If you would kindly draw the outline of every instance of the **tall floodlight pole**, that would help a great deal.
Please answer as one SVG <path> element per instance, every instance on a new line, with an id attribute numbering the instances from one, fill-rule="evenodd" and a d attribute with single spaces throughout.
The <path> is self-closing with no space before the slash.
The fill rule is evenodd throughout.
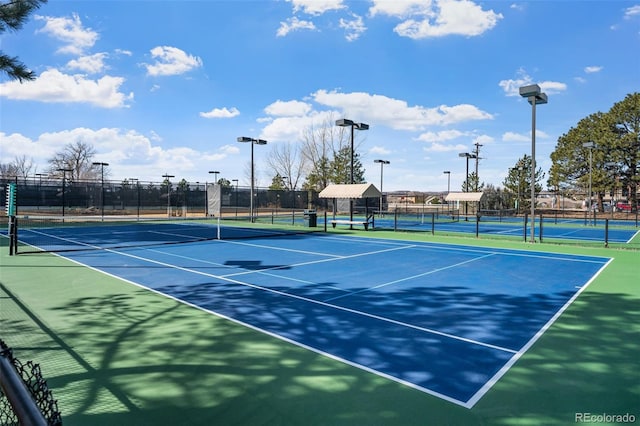
<path id="1" fill-rule="evenodd" d="M 104 184 L 104 168 L 105 166 L 109 166 L 109 164 L 104 162 L 93 162 L 92 165 L 101 167 L 101 220 L 104 221 L 104 199 L 105 195 Z"/>
<path id="2" fill-rule="evenodd" d="M 536 84 L 533 85 L 523 86 L 519 88 L 519 94 L 528 100 L 532 107 L 532 127 L 531 136 L 532 140 L 531 157 L 531 239 L 531 243 L 535 243 L 535 175 L 536 171 L 535 150 L 536 124 L 536 104 L 546 104 L 548 101 L 547 95 L 541 91 L 540 87 Z"/>
<path id="3" fill-rule="evenodd" d="M 174 175 L 172 175 L 166 174 L 161 176 L 166 179 L 167 186 L 167 209 L 168 217 L 172 216 L 171 215 L 170 195 L 170 180 L 168 179 L 175 177 Z"/>
<path id="4" fill-rule="evenodd" d="M 340 119 L 336 121 L 336 126 L 343 127 L 351 127 L 350 136 L 350 183 L 354 185 L 354 156 L 355 158 L 354 149 L 354 130 L 369 130 L 369 125 L 365 123 L 357 123 L 351 120 L 347 119 Z M 353 221 L 353 199 L 350 199 L 350 221 Z M 350 229 L 353 229 L 352 225 L 350 225 Z"/>
<path id="5" fill-rule="evenodd" d="M 582 147 L 589 149 L 589 177 L 588 200 L 588 207 L 589 211 L 588 215 L 591 219 L 591 215 L 595 213 L 593 210 L 592 201 L 592 156 L 593 150 L 595 146 L 594 142 L 584 142 Z M 595 218 L 593 222 L 595 225 Z"/>
<path id="6" fill-rule="evenodd" d="M 266 145 L 267 141 L 266 140 L 247 137 L 238 137 L 236 142 L 245 143 L 251 143 L 251 167 L 250 204 L 250 219 L 252 223 L 255 221 L 254 212 L 254 179 L 254 145 Z"/>
<path id="7" fill-rule="evenodd" d="M 383 188 L 383 171 L 384 165 L 388 165 L 391 162 L 387 160 L 377 159 L 373 162 L 375 163 L 379 163 L 381 167 L 380 168 L 380 190 L 381 194 L 380 199 L 380 211 L 379 213 L 382 217 L 383 207 L 383 194 L 382 196 Z"/>
<path id="8" fill-rule="evenodd" d="M 450 192 L 450 176 L 451 172 L 449 171 L 442 171 L 444 172 L 442 173 L 447 175 L 447 196 Z M 447 203 L 448 205 L 448 202 Z"/>
<path id="9" fill-rule="evenodd" d="M 72 169 L 68 168 L 60 168 L 56 171 L 61 171 L 63 174 L 62 187 L 62 214 L 63 220 L 64 222 L 65 210 L 65 203 L 66 183 L 66 173 L 68 172 L 72 172 Z"/>
<path id="10" fill-rule="evenodd" d="M 469 192 L 469 159 L 474 159 L 477 157 L 475 154 L 467 153 L 459 153 L 459 157 L 466 158 L 466 173 L 465 188 L 464 192 Z M 465 218 L 466 222 L 468 219 L 467 214 L 468 216 L 468 204 L 466 200 L 465 202 Z"/>
<path id="11" fill-rule="evenodd" d="M 217 171 L 209 171 L 208 173 L 210 174 L 214 174 L 214 184 L 217 184 L 218 182 L 218 178 L 217 178 L 219 173 L 221 172 Z"/>
<path id="12" fill-rule="evenodd" d="M 137 197 L 136 196 L 137 202 L 137 218 L 139 221 L 140 217 L 140 186 L 139 179 L 137 178 L 130 178 L 129 180 L 136 183 L 136 187 Z"/>
<path id="13" fill-rule="evenodd" d="M 238 205 L 238 184 L 239 180 L 237 179 L 232 179 L 232 182 L 235 182 L 235 207 L 236 217 L 237 219 Z"/>

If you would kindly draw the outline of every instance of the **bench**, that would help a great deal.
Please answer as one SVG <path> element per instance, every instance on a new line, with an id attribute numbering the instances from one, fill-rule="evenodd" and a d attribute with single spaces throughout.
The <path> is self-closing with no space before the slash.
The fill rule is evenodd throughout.
<path id="1" fill-rule="evenodd" d="M 365 230 L 366 231 L 367 231 L 369 226 L 369 222 L 368 221 L 356 220 L 353 221 L 349 220 L 331 220 L 332 227 L 335 228 L 337 224 L 352 225 L 363 225 Z"/>

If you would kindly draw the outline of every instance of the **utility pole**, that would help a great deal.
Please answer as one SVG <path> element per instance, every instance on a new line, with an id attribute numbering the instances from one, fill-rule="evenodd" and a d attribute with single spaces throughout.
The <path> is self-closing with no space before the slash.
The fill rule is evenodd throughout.
<path id="1" fill-rule="evenodd" d="M 475 153 L 475 169 L 476 181 L 475 190 L 477 193 L 478 189 L 479 181 L 478 169 L 478 165 L 480 157 L 479 155 L 480 149 L 483 145 L 477 142 L 474 144 L 476 148 L 473 152 L 474 155 Z"/>

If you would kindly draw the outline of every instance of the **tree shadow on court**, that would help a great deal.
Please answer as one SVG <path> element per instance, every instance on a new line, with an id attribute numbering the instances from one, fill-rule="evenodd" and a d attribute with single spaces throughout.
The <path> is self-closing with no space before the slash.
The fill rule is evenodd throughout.
<path id="1" fill-rule="evenodd" d="M 18 320 L 3 309 L 3 322 L 15 332 L 39 334 L 48 338 L 48 345 L 63 349 L 55 358 L 41 358 L 46 352 L 32 351 L 34 361 L 40 363 L 62 411 L 65 425 L 223 425 L 242 424 L 330 425 L 497 424 L 573 424 L 575 412 L 637 412 L 640 349 L 638 299 L 622 293 L 585 292 L 471 411 L 382 377 L 278 339 L 267 334 L 117 280 L 95 281 L 95 273 L 70 269 L 70 275 L 86 274 L 86 278 L 67 281 L 42 279 L 38 282 L 4 282 L 10 301 L 26 315 Z M 478 364 L 491 362 L 484 350 L 447 347 L 429 334 L 379 326 L 376 319 L 357 314 L 339 315 L 320 304 L 275 295 L 264 297 L 266 292 L 202 277 L 205 281 L 186 286 L 160 282 L 157 290 L 250 325 L 257 320 L 261 328 L 303 343 L 320 348 L 391 373 L 408 373 L 413 379 L 440 386 L 448 392 L 467 392 L 459 383 L 479 383 L 485 378 L 477 376 Z M 557 301 L 549 297 L 524 298 L 504 295 L 491 300 L 470 288 L 451 286 L 431 291 L 376 295 L 343 308 L 363 311 L 375 309 L 389 316 L 411 315 L 462 334 L 478 328 L 488 327 L 488 335 L 503 320 L 516 330 L 544 318 L 525 303 L 553 306 Z M 330 281 L 317 288 L 304 288 L 298 296 L 310 296 L 322 301 L 335 296 Z M 21 346 L 12 345 L 20 356 Z M 281 285 L 276 290 L 292 291 Z"/>
<path id="2" fill-rule="evenodd" d="M 445 421 L 450 424 L 508 424 L 516 419 L 543 419 L 545 424 L 562 424 L 573 418 L 573 413 L 636 409 L 638 374 L 638 323 L 637 301 L 621 294 L 586 293 L 516 366 L 472 411 L 464 409 L 319 355 L 271 338 L 264 334 L 141 291 L 133 294 L 77 299 L 60 308 L 74 325 L 74 331 L 65 331 L 63 341 L 84 360 L 86 372 L 55 377 L 51 384 L 62 389 L 83 384 L 85 389 L 74 413 L 66 418 L 68 424 L 214 424 L 424 424 L 425 419 Z M 433 368 L 449 370 L 456 368 L 467 374 L 476 374 L 474 362 L 462 365 L 439 351 L 438 343 L 423 336 L 412 342 L 405 336 L 395 336 L 389 330 L 328 315 L 313 305 L 303 313 L 277 298 L 265 306 L 265 300 L 253 301 L 244 287 L 234 289 L 238 294 L 234 304 L 245 309 L 249 318 L 266 315 L 304 341 L 304 334 L 322 339 L 322 331 L 332 327 L 341 330 L 340 338 L 330 343 L 337 352 L 350 348 L 362 357 L 381 361 L 381 370 L 407 342 L 423 351 L 408 355 L 428 358 L 420 374 Z M 219 300 L 211 293 L 220 292 L 227 300 L 231 296 L 217 285 L 199 284 L 197 292 L 209 295 L 209 309 Z M 478 356 L 467 350 L 462 356 L 472 359 Z M 365 335 L 368 347 L 361 345 Z"/>

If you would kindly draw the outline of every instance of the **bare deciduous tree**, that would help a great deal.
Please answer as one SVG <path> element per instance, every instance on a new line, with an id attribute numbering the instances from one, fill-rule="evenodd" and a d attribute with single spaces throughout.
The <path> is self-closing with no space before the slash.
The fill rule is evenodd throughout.
<path id="1" fill-rule="evenodd" d="M 56 153 L 49 161 L 50 167 L 49 174 L 54 177 L 62 177 L 63 173 L 61 169 L 71 170 L 66 172 L 66 176 L 73 181 L 88 179 L 96 179 L 99 175 L 101 171 L 92 166 L 93 158 L 95 155 L 95 150 L 93 146 L 78 139 L 76 142 L 66 145 L 62 151 Z M 109 173 L 105 170 L 105 175 Z"/>
<path id="2" fill-rule="evenodd" d="M 278 144 L 274 144 L 267 158 L 267 163 L 276 176 L 287 177 L 284 181 L 289 190 L 294 190 L 305 173 L 307 160 L 301 151 L 300 145 L 292 143 L 282 143 Z"/>

